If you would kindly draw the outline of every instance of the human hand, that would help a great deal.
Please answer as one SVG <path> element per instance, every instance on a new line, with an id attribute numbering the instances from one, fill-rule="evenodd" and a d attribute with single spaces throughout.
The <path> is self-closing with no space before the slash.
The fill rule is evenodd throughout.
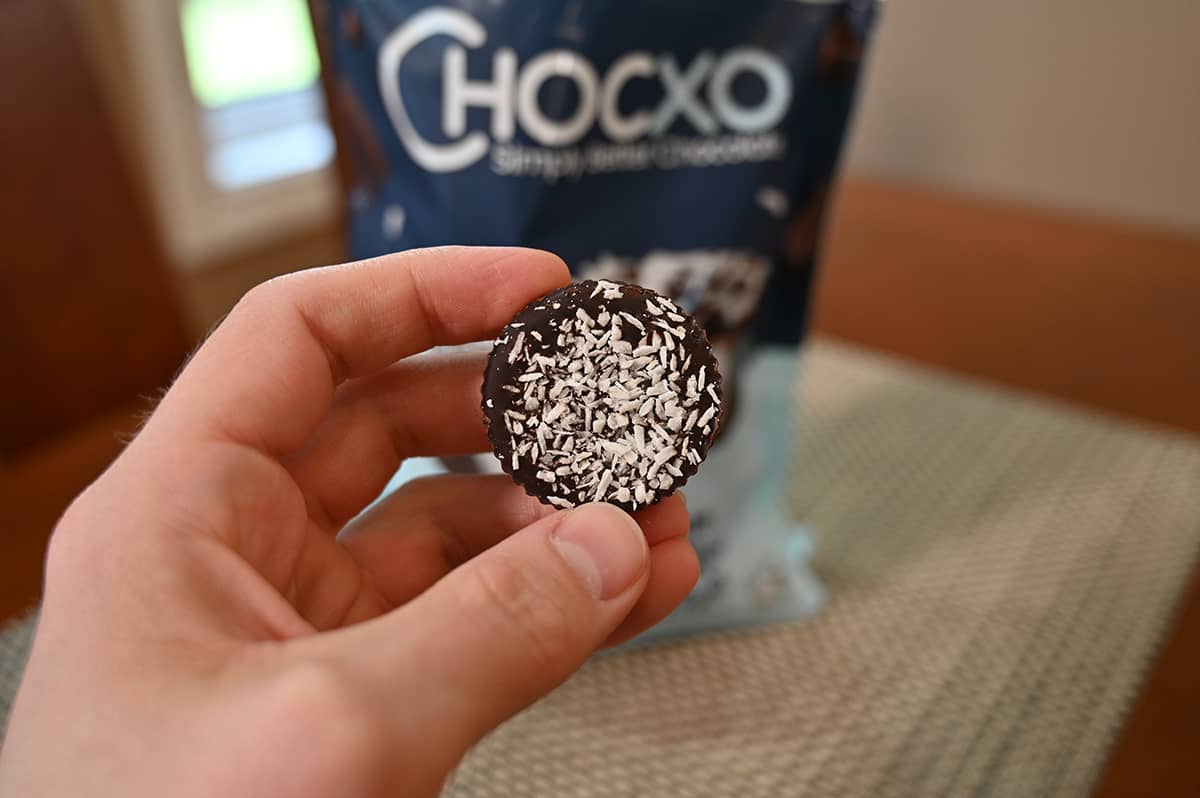
<path id="1" fill-rule="evenodd" d="M 40 625 L 0 762 L 0 794 L 27 796 L 433 796 L 464 753 L 484 734 L 558 685 L 606 642 L 622 641 L 666 616 L 689 592 L 698 574 L 685 507 L 676 495 L 631 517 L 606 504 L 555 512 L 528 497 L 505 476 L 440 476 L 411 483 L 360 517 L 406 456 L 463 454 L 487 449 L 479 405 L 483 355 L 423 351 L 492 336 L 523 304 L 569 280 L 564 265 L 552 255 L 527 250 L 454 248 L 412 252 L 291 275 L 252 290 L 198 352 L 140 433 L 110 469 L 68 508 L 51 542 Z"/>

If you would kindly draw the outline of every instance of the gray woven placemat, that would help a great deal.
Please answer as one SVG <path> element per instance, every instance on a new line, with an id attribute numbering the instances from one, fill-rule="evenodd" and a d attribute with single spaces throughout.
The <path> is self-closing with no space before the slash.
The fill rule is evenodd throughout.
<path id="1" fill-rule="evenodd" d="M 485 740 L 467 760 L 446 790 L 454 798 L 489 796 L 738 796 L 1086 796 L 1096 777 L 1189 572 L 1200 537 L 1200 445 L 1192 439 L 949 378 L 819 340 L 808 351 L 799 401 L 802 463 L 795 480 L 796 512 L 820 532 L 815 561 L 833 597 L 827 612 L 804 624 L 692 640 L 596 660 L 565 687 Z"/>
<path id="2" fill-rule="evenodd" d="M 31 613 L 0 627 L 0 743 L 2 743 L 15 692 L 27 659 L 37 617 Z"/>
<path id="3" fill-rule="evenodd" d="M 1200 538 L 1200 444 L 1193 439 L 959 381 L 820 340 L 809 346 L 799 401 L 802 461 L 795 483 L 796 512 L 820 532 L 815 562 L 832 592 L 828 611 L 807 623 L 689 640 L 597 659 L 559 691 L 482 742 L 451 780 L 446 793 L 454 798 L 489 796 L 980 796 L 1085 795 L 1094 780 L 1189 572 Z M 0 710 L 5 709 L 28 633 L 28 624 L 0 637 Z"/>

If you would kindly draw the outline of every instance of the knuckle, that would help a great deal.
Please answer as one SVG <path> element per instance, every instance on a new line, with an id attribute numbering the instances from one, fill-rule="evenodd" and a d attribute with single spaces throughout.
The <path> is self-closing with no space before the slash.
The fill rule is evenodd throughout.
<path id="1" fill-rule="evenodd" d="M 332 665 L 318 662 L 306 662 L 290 666 L 279 676 L 264 716 L 266 739 L 302 739 L 306 753 L 302 760 L 305 781 L 315 787 L 327 788 L 332 795 L 357 783 L 364 787 L 379 780 L 386 755 L 386 731 L 382 718 L 348 676 Z"/>
<path id="2" fill-rule="evenodd" d="M 87 560 L 84 546 L 86 539 L 78 532 L 60 525 L 52 534 L 47 545 L 44 567 L 47 591 L 55 585 L 60 575 L 65 578 L 78 569 L 79 564 Z"/>
<path id="3" fill-rule="evenodd" d="M 96 556 L 106 553 L 108 541 L 104 540 L 106 528 L 95 523 L 87 506 L 89 489 L 69 505 L 56 525 L 47 545 L 44 567 L 48 581 L 60 574 L 70 574 L 96 567 Z"/>
<path id="4" fill-rule="evenodd" d="M 472 570 L 473 577 L 468 588 L 468 600 L 476 606 L 481 617 L 491 618 L 499 633 L 507 637 L 515 637 L 520 655 L 530 660 L 530 668 L 532 672 L 559 671 L 575 667 L 581 658 L 580 621 L 571 617 L 570 602 L 557 597 L 532 572 L 509 560 L 496 557 Z"/>
<path id="5" fill-rule="evenodd" d="M 241 315 L 249 314 L 254 315 L 268 311 L 290 301 L 294 282 L 290 277 L 286 276 L 276 277 L 256 285 L 244 294 L 234 308 L 233 313 Z"/>

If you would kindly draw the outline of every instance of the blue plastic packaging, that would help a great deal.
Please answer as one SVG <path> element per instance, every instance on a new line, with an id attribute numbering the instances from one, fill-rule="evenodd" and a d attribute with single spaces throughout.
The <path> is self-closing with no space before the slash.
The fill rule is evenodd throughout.
<path id="1" fill-rule="evenodd" d="M 705 465 L 685 488 L 704 574 L 688 602 L 652 634 L 665 635 L 802 617 L 820 608 L 824 592 L 808 570 L 809 532 L 789 514 L 785 495 L 793 472 L 792 400 L 799 342 L 804 332 L 819 224 L 853 102 L 863 48 L 874 11 L 874 0 L 548 0 L 540 2 L 505 0 L 312 0 L 328 81 L 329 101 L 348 189 L 352 255 L 362 258 L 402 249 L 451 243 L 527 245 L 562 255 L 577 277 L 610 277 L 636 282 L 672 296 L 701 320 L 719 355 L 729 385 L 724 428 Z M 392 482 L 449 468 L 439 461 L 413 461 Z M 495 462 L 482 456 L 471 467 L 499 472 Z"/>

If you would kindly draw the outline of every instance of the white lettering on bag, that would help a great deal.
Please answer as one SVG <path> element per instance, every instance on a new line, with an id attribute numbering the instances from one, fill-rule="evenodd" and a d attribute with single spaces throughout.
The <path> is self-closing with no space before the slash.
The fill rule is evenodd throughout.
<path id="1" fill-rule="evenodd" d="M 378 54 L 378 79 L 384 107 L 401 143 L 419 167 L 438 174 L 467 168 L 484 157 L 493 142 L 510 143 L 519 129 L 543 147 L 562 147 L 578 143 L 596 124 L 607 140 L 620 143 L 663 136 L 680 120 L 705 137 L 721 134 L 722 128 L 738 133 L 763 133 L 777 126 L 790 107 L 793 92 L 792 75 L 777 57 L 758 47 L 738 47 L 721 54 L 703 51 L 687 64 L 680 64 L 673 55 L 635 51 L 619 56 L 602 76 L 582 54 L 562 48 L 539 53 L 521 65 L 513 48 L 497 47 L 491 58 L 491 78 L 471 80 L 467 75 L 467 50 L 484 47 L 488 31 L 464 10 L 433 6 L 414 15 L 384 39 Z M 438 144 L 422 136 L 410 117 L 400 85 L 405 58 L 420 44 L 438 35 L 452 38 L 442 60 L 441 128 L 449 143 Z M 543 86 L 554 77 L 572 82 L 578 98 L 568 118 L 555 118 L 544 112 L 539 99 Z M 664 91 L 659 106 L 621 113 L 621 92 L 634 79 L 657 80 Z M 741 102 L 734 94 L 733 84 L 742 75 L 756 76 L 764 88 L 763 97 L 752 103 Z M 486 109 L 490 116 L 490 135 L 467 127 L 468 108 Z"/>

